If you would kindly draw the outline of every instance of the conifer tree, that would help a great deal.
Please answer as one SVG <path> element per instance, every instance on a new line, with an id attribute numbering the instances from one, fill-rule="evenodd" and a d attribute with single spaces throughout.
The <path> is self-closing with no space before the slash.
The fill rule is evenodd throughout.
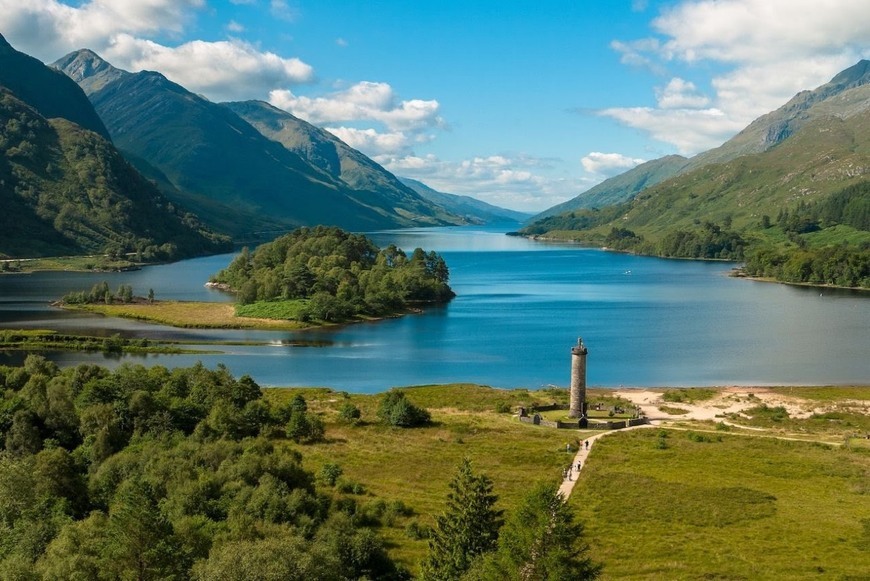
<path id="1" fill-rule="evenodd" d="M 539 483 L 528 494 L 517 510 L 511 514 L 500 535 L 497 552 L 474 569 L 465 579 L 471 580 L 500 578 L 530 581 L 593 580 L 600 575 L 601 565 L 594 563 L 588 555 L 588 546 L 583 540 L 583 524 L 574 521 L 574 516 L 566 501 L 559 493 L 556 484 Z"/>
<path id="2" fill-rule="evenodd" d="M 472 470 L 470 461 L 466 458 L 462 462 L 457 473 L 449 485 L 450 491 L 447 496 L 447 507 L 444 513 L 436 518 L 435 527 L 429 542 L 429 553 L 422 565 L 422 578 L 428 581 L 453 580 L 459 579 L 479 555 L 495 550 L 502 521 L 502 511 L 494 508 L 498 496 L 494 495 L 492 480 L 485 475 L 476 475 Z"/>

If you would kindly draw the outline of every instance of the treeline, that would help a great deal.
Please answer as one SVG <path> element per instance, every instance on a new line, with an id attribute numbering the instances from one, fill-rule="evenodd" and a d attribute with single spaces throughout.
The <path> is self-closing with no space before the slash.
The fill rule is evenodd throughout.
<path id="1" fill-rule="evenodd" d="M 317 226 L 313 228 L 302 228 L 258 247 L 251 253 L 246 247 L 228 267 L 212 277 L 212 282 L 225 284 L 235 291 L 240 304 L 279 300 L 305 300 L 300 317 L 304 320 L 343 321 L 358 315 L 381 315 L 400 311 L 415 303 L 442 303 L 455 296 L 448 284 L 449 270 L 443 258 L 433 251 L 427 252 L 417 247 L 410 257 L 393 244 L 381 250 L 366 236 L 346 232 L 336 227 Z"/>
<path id="2" fill-rule="evenodd" d="M 743 258 L 747 243 L 739 233 L 706 220 L 697 228 L 672 230 L 657 242 L 651 242 L 629 229 L 613 227 L 603 242 L 607 247 L 616 250 L 622 250 L 673 258 L 692 258 L 738 260 Z"/>
<path id="3" fill-rule="evenodd" d="M 809 204 L 802 202 L 792 211 L 782 210 L 777 217 L 777 223 L 786 233 L 803 234 L 838 225 L 845 225 L 859 230 L 870 231 L 870 181 L 864 181 L 846 188 L 817 203 Z"/>
<path id="4" fill-rule="evenodd" d="M 813 249 L 808 248 L 787 250 L 781 250 L 769 247 L 757 249 L 748 256 L 743 270 L 750 276 L 768 277 L 785 282 L 832 285 L 846 287 L 857 287 L 866 288 L 870 287 L 870 249 L 843 245 Z"/>
<path id="5" fill-rule="evenodd" d="M 337 496 L 317 488 L 318 477 L 303 469 L 302 456 L 290 441 L 308 442 L 324 438 L 323 424 L 300 396 L 282 405 L 269 405 L 257 384 L 248 376 L 235 379 L 222 365 L 213 371 L 198 365 L 185 370 L 123 365 L 113 372 L 91 364 L 60 370 L 42 357 L 29 355 L 23 367 L 0 367 L 0 557 L 0 579 L 60 579 L 393 579 L 406 577 L 388 557 L 374 529 L 378 516 L 358 505 L 353 496 Z"/>
<path id="6" fill-rule="evenodd" d="M 746 243 L 739 233 L 709 221 L 704 221 L 699 228 L 692 230 L 674 230 L 665 235 L 656 245 L 658 255 L 665 257 L 716 259 L 738 260 L 743 259 Z"/>
<path id="7" fill-rule="evenodd" d="M 107 282 L 103 281 L 94 285 L 90 291 L 77 291 L 69 293 L 63 296 L 62 302 L 68 304 L 88 304 L 103 303 L 107 304 L 120 303 L 126 304 L 134 301 L 133 289 L 131 285 L 121 284 L 115 293 L 112 293 Z M 152 303 L 156 297 L 153 289 L 149 289 L 147 300 Z"/>

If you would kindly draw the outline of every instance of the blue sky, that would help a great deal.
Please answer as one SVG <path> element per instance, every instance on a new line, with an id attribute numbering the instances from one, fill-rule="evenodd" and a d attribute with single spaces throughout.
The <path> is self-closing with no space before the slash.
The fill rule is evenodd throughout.
<path id="1" fill-rule="evenodd" d="M 870 53 L 870 12 L 866 0 L 711 0 L 504 1 L 321 0 L 0 0 L 0 32 L 17 48 L 49 63 L 77 48 L 91 48 L 114 65 L 130 71 L 155 70 L 214 101 L 262 99 L 329 130 L 399 175 L 416 178 L 441 191 L 470 195 L 511 209 L 541 211 L 641 162 L 676 152 L 689 156 L 722 143 L 761 114 L 780 106 L 799 90 L 816 87 Z"/>

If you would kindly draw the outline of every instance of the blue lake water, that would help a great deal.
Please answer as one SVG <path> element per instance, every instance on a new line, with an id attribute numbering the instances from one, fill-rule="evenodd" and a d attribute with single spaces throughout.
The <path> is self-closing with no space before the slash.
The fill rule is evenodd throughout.
<path id="1" fill-rule="evenodd" d="M 467 381 L 501 387 L 567 386 L 570 378 L 570 349 L 581 335 L 589 348 L 588 383 L 592 386 L 676 386 L 870 383 L 870 293 L 806 288 L 728 278 L 732 264 L 639 257 L 568 245 L 548 244 L 503 235 L 502 231 L 468 228 L 444 228 L 369 234 L 380 246 L 392 242 L 409 251 L 417 246 L 443 254 L 449 266 L 456 297 L 450 304 L 396 319 L 307 332 L 225 331 L 184 330 L 63 311 L 47 305 L 64 294 L 106 280 L 112 288 L 129 283 L 140 296 L 153 287 L 158 299 L 229 301 L 233 297 L 203 287 L 209 275 L 227 265 L 232 255 L 207 257 L 125 273 L 44 273 L 0 276 L 0 328 L 52 328 L 106 335 L 115 334 L 192 340 L 219 339 L 267 341 L 269 346 L 221 346 L 222 354 L 125 356 L 119 359 L 97 354 L 53 352 L 46 355 L 64 366 L 90 361 L 114 367 L 124 361 L 184 367 L 201 361 L 210 368 L 222 362 L 236 375 L 249 374 L 262 385 L 326 386 L 354 392 L 378 392 L 396 386 Z M 19 362 L 24 354 L 0 353 L 0 365 Z M 302 341 L 323 346 L 290 345 Z"/>

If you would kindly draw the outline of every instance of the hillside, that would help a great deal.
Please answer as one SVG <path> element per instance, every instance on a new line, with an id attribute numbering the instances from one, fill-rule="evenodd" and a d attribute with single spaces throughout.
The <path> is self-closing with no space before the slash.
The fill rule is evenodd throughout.
<path id="1" fill-rule="evenodd" d="M 4 211 L 0 217 L 0 254 L 16 258 L 25 257 L 104 252 L 116 253 L 137 252 L 141 261 L 164 260 L 228 249 L 228 241 L 205 231 L 195 217 L 174 207 L 119 154 L 112 144 L 98 135 L 64 119 L 46 119 L 6 89 L 0 89 L 0 124 L 5 128 L 0 143 L 0 194 Z"/>
<path id="2" fill-rule="evenodd" d="M 816 120 L 832 117 L 847 119 L 864 112 L 870 105 L 870 61 L 863 60 L 837 75 L 829 82 L 813 90 L 802 91 L 781 107 L 756 119 L 742 131 L 720 146 L 687 159 L 672 155 L 647 162 L 619 175 L 608 179 L 573 199 L 553 207 L 534 217 L 533 221 L 570 211 L 588 208 L 600 208 L 630 200 L 639 192 L 678 174 L 691 172 L 711 163 L 725 163 L 744 155 L 762 153 L 784 141 L 803 127 Z"/>
<path id="3" fill-rule="evenodd" d="M 110 139 L 108 131 L 83 92 L 77 85 L 64 75 L 53 69 L 45 66 L 41 61 L 16 50 L 0 34 L 0 85 L 4 86 L 33 108 L 46 119 L 63 118 L 97 133 L 106 139 Z"/>
<path id="4" fill-rule="evenodd" d="M 261 101 L 223 103 L 266 137 L 278 142 L 316 168 L 347 185 L 371 202 L 378 200 L 386 207 L 402 208 L 402 214 L 431 217 L 443 223 L 459 223 L 458 219 L 450 209 L 432 203 L 404 184 L 384 168 L 360 152 L 352 148 L 331 133 Z"/>
<path id="5" fill-rule="evenodd" d="M 129 73 L 116 69 L 89 51 L 78 51 L 54 63 L 91 91 L 88 96 L 105 123 L 117 146 L 136 163 L 146 162 L 145 173 L 159 172 L 177 191 L 164 191 L 194 210 L 209 223 L 238 238 L 250 236 L 254 231 L 273 228 L 276 224 L 285 230 L 300 225 L 326 224 L 361 230 L 447 223 L 450 217 L 443 214 L 436 216 L 434 208 L 418 199 L 400 200 L 375 192 L 356 190 L 327 172 L 316 168 L 279 143 L 267 138 L 230 109 L 195 95 L 156 72 Z"/>
<path id="6" fill-rule="evenodd" d="M 790 128 L 778 143 L 758 153 L 749 153 L 722 163 L 709 163 L 641 191 L 632 201 L 595 210 L 578 210 L 544 218 L 529 225 L 521 233 L 527 235 L 578 240 L 641 253 L 675 257 L 743 259 L 749 257 L 753 273 L 788 281 L 865 287 L 870 285 L 870 232 L 863 221 L 853 219 L 858 207 L 864 208 L 870 163 L 870 96 L 866 61 L 862 61 L 816 91 L 802 93 L 786 106 L 754 123 L 728 147 L 736 148 L 773 119 L 784 119 L 786 109 L 792 111 Z M 829 202 L 836 196 L 849 201 L 852 210 Z M 761 251 L 766 259 L 755 260 Z"/>
<path id="7" fill-rule="evenodd" d="M 530 218 L 530 214 L 507 209 L 492 205 L 472 197 L 441 192 L 433 189 L 421 182 L 410 178 L 399 178 L 402 183 L 411 188 L 423 197 L 457 215 L 463 216 L 470 221 L 485 224 L 499 222 L 523 222 Z"/>
<path id="8" fill-rule="evenodd" d="M 723 163 L 744 155 L 764 152 L 787 139 L 803 127 L 817 120 L 832 116 L 847 119 L 865 112 L 870 105 L 870 61 L 863 60 L 838 74 L 827 83 L 813 90 L 801 91 L 780 108 L 760 117 L 735 136 L 721 146 L 699 154 L 690 159 L 684 171 L 690 171 L 711 163 Z"/>
<path id="9" fill-rule="evenodd" d="M 678 174 L 686 166 L 688 159 L 678 155 L 670 155 L 643 163 L 621 174 L 611 177 L 574 198 L 553 207 L 533 217 L 531 221 L 536 221 L 550 216 L 554 216 L 565 212 L 587 208 L 597 208 L 620 203 L 630 200 L 639 192 Z"/>

